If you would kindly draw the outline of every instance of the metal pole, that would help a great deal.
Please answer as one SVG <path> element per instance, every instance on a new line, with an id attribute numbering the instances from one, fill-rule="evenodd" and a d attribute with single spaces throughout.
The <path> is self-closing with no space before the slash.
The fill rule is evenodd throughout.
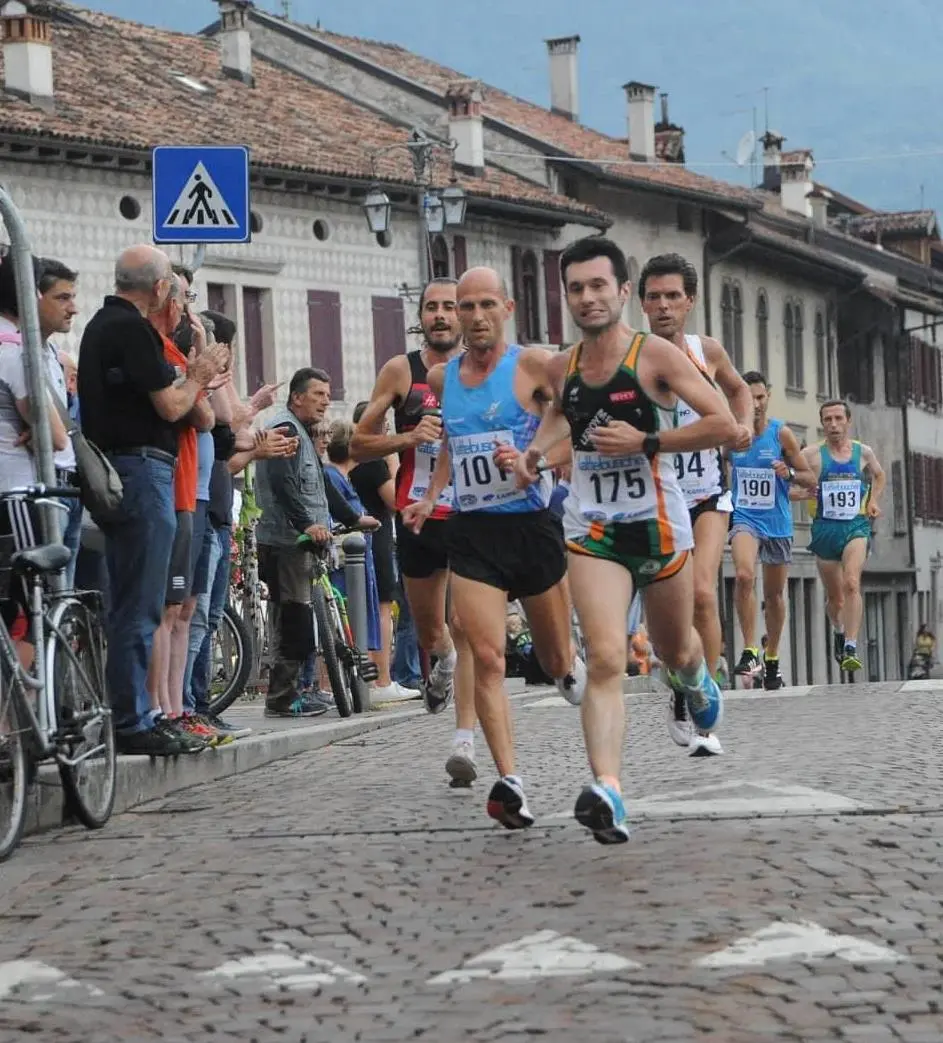
<path id="1" fill-rule="evenodd" d="M 38 480 L 46 485 L 56 486 L 54 454 L 49 418 L 43 354 L 44 348 L 39 322 L 37 292 L 33 266 L 33 256 L 25 225 L 16 206 L 4 188 L 0 185 L 0 212 L 10 236 L 9 260 L 13 263 L 14 268 L 25 374 L 31 408 L 32 452 L 35 460 Z M 56 542 L 61 539 L 62 527 L 55 507 L 43 507 L 41 511 L 45 541 Z M 53 577 L 54 584 L 59 577 Z"/>
<path id="2" fill-rule="evenodd" d="M 366 564 L 366 541 L 362 535 L 353 532 L 344 538 L 342 548 L 345 558 L 345 579 L 348 615 L 355 644 L 358 650 L 365 655 L 368 639 Z M 368 684 L 361 682 L 361 700 L 364 711 L 370 709 L 370 690 Z"/>
<path id="3" fill-rule="evenodd" d="M 425 180 L 421 179 L 418 183 L 418 199 L 417 224 L 419 275 L 420 286 L 424 288 L 430 279 L 428 237 L 425 209 L 425 198 L 427 186 Z"/>

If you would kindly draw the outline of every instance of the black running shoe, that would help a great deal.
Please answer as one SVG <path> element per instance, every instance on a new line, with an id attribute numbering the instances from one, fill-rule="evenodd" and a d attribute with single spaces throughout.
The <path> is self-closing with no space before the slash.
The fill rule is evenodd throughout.
<path id="1" fill-rule="evenodd" d="M 833 656 L 840 666 L 845 654 L 845 636 L 843 632 L 833 631 Z"/>
<path id="2" fill-rule="evenodd" d="M 142 755 L 154 757 L 176 756 L 184 752 L 180 737 L 168 729 L 156 726 L 150 730 L 137 732 L 129 734 L 116 733 L 116 751 L 122 755 Z"/>
<path id="3" fill-rule="evenodd" d="M 765 669 L 763 685 L 764 689 L 772 691 L 785 687 L 785 683 L 780 671 L 778 658 L 774 659 L 765 658 L 764 663 Z"/>
<path id="4" fill-rule="evenodd" d="M 734 669 L 735 675 L 747 675 L 751 674 L 759 668 L 760 663 L 756 653 L 747 647 L 742 653 L 739 661 Z"/>
<path id="5" fill-rule="evenodd" d="M 527 806 L 520 779 L 514 776 L 505 776 L 494 784 L 488 797 L 487 814 L 508 829 L 522 829 L 533 825 L 534 819 Z"/>

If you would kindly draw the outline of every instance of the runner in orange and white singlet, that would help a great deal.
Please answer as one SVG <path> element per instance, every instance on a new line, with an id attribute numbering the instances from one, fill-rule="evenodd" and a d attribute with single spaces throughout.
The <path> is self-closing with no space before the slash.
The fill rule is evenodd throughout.
<path id="1" fill-rule="evenodd" d="M 355 430 L 351 448 L 355 460 L 362 461 L 399 453 L 400 463 L 396 478 L 397 550 L 399 566 L 423 655 L 423 696 L 428 712 L 439 713 L 455 695 L 456 733 L 445 768 L 455 783 L 471 783 L 477 776 L 474 749 L 475 714 L 472 666 L 467 646 L 454 618 L 449 627 L 446 617 L 446 596 L 449 572 L 444 530 L 451 512 L 451 486 L 444 490 L 432 516 L 418 535 L 403 525 L 399 512 L 426 495 L 443 434 L 439 405 L 427 382 L 427 370 L 456 356 L 463 350 L 456 303 L 456 280 L 443 278 L 432 280 L 424 289 L 418 309 L 424 340 L 422 348 L 389 360 L 380 370 L 370 401 Z M 395 434 L 383 434 L 383 418 L 391 407 L 394 411 Z"/>

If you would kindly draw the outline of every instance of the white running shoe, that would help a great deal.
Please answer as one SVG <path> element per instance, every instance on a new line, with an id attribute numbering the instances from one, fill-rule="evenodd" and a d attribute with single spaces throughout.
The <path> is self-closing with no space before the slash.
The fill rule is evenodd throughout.
<path id="1" fill-rule="evenodd" d="M 688 746 L 689 756 L 694 757 L 714 756 L 723 754 L 723 749 L 719 740 L 715 734 L 711 733 L 702 733 L 695 731 L 692 735 Z"/>
<path id="2" fill-rule="evenodd" d="M 683 692 L 672 689 L 669 692 L 669 701 L 667 717 L 668 732 L 673 742 L 678 745 L 685 748 L 689 747 L 695 734 L 689 717 L 687 713 L 685 696 Z"/>
<path id="3" fill-rule="evenodd" d="M 578 655 L 574 660 L 572 670 L 566 676 L 555 681 L 558 690 L 565 700 L 576 707 L 581 704 L 585 691 L 587 679 L 587 672 L 585 664 Z"/>
<path id="4" fill-rule="evenodd" d="M 376 703 L 409 701 L 421 698 L 421 692 L 417 689 L 408 688 L 394 681 L 388 686 L 382 687 L 376 686 L 371 689 L 371 701 Z"/>
<path id="5" fill-rule="evenodd" d="M 455 783 L 464 784 L 469 784 L 477 780 L 477 767 L 475 759 L 473 744 L 467 740 L 455 739 L 445 766 L 446 772 Z"/>
<path id="6" fill-rule="evenodd" d="M 451 668 L 446 668 L 444 659 L 438 659 L 433 665 L 427 682 L 423 684 L 421 693 L 427 710 L 430 714 L 438 714 L 447 707 L 453 698 L 454 690 L 454 660 Z"/>

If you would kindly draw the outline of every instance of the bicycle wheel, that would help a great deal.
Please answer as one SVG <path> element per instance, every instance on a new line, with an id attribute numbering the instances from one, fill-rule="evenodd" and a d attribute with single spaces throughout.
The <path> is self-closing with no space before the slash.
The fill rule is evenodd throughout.
<path id="1" fill-rule="evenodd" d="M 19 844 L 25 824 L 28 771 L 25 734 L 20 727 L 16 701 L 5 664 L 0 674 L 0 862 L 9 858 Z"/>
<path id="2" fill-rule="evenodd" d="M 104 652 L 100 615 L 86 599 L 69 598 L 54 602 L 48 616 L 46 660 L 47 682 L 52 685 L 57 725 L 56 758 L 67 805 L 88 829 L 100 829 L 108 822 L 114 805 L 116 782 L 116 744 L 111 712 L 105 697 Z"/>
<path id="3" fill-rule="evenodd" d="M 220 714 L 243 694 L 253 668 L 253 644 L 251 630 L 231 604 L 224 609 L 212 642 L 208 702 L 211 714 Z"/>
<path id="4" fill-rule="evenodd" d="M 312 588 L 312 604 L 316 625 L 319 647 L 328 675 L 336 706 L 341 717 L 350 717 L 353 707 L 353 700 L 346 673 L 339 658 L 339 650 L 344 650 L 346 646 L 335 628 L 329 614 L 323 589 L 317 581 Z"/>

